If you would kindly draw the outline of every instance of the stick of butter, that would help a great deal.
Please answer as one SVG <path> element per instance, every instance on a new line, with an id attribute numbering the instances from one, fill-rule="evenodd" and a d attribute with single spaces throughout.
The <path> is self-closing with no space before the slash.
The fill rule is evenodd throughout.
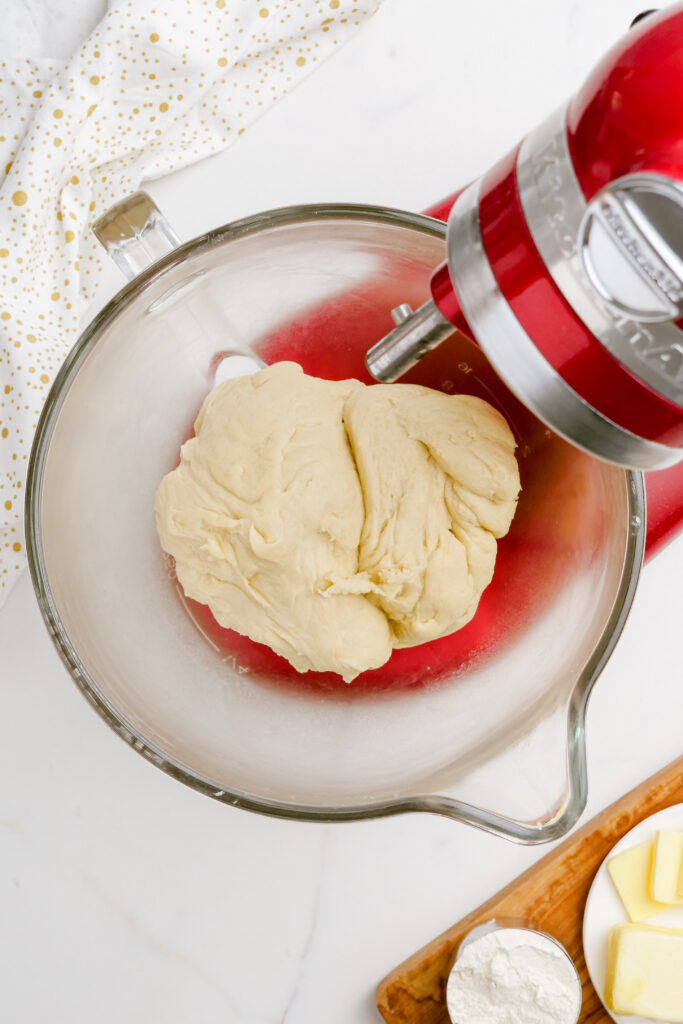
<path id="1" fill-rule="evenodd" d="M 622 852 L 611 858 L 607 863 L 607 869 L 621 899 L 631 920 L 637 922 L 654 915 L 664 909 L 663 905 L 654 901 L 650 893 L 650 882 L 653 857 L 654 842 L 650 840 Z"/>
<path id="2" fill-rule="evenodd" d="M 683 897 L 683 857 L 682 857 L 679 876 L 677 892 L 680 897 Z"/>
<path id="3" fill-rule="evenodd" d="M 657 831 L 654 846 L 650 893 L 655 901 L 668 904 L 683 904 L 683 897 L 678 895 L 679 878 L 683 856 L 683 832 Z"/>
<path id="4" fill-rule="evenodd" d="M 683 931 L 679 930 L 627 923 L 613 927 L 608 940 L 608 959 L 605 1001 L 607 1008 L 618 1014 L 631 1014 L 675 1024 L 683 1024 Z"/>

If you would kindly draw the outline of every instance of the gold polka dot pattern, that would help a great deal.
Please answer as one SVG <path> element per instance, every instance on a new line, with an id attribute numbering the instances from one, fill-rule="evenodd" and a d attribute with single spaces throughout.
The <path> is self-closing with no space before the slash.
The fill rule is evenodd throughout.
<path id="1" fill-rule="evenodd" d="M 50 384 L 79 331 L 79 313 L 93 298 L 103 257 L 90 229 L 94 220 L 110 206 L 138 188 L 141 182 L 183 167 L 228 146 L 256 118 L 306 76 L 375 10 L 380 0 L 267 0 L 176 0 L 168 5 L 156 0 L 118 0 L 70 61 L 0 61 L 0 169 L 0 261 L 0 606 L 24 564 L 23 495 L 32 436 Z"/>

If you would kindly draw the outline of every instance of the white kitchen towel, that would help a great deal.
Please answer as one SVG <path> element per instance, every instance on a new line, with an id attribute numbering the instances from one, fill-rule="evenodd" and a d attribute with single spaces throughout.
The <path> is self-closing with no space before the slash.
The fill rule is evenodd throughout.
<path id="1" fill-rule="evenodd" d="M 23 503 L 27 465 L 34 430 L 51 381 L 78 334 L 80 310 L 93 298 L 103 257 L 89 227 L 111 204 L 137 189 L 141 182 L 187 165 L 230 145 L 246 127 L 335 50 L 378 7 L 378 0 L 112 0 L 102 21 L 70 61 L 6 60 L 0 63 L 0 607 L 24 565 Z"/>

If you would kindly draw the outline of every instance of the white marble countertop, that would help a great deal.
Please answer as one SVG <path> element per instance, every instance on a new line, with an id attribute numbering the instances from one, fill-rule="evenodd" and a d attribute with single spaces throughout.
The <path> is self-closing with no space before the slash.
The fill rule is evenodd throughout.
<path id="1" fill-rule="evenodd" d="M 425 815 L 333 826 L 278 822 L 219 805 L 184 788 L 135 755 L 98 719 L 70 681 L 47 635 L 25 574 L 0 615 L 0 1018 L 14 1024 L 119 1024 L 129 1022 L 264 1024 L 374 1024 L 374 987 L 388 970 L 547 852 L 519 847 L 442 819 Z M 590 66 L 644 4 L 643 0 L 476 0 L 386 0 L 380 13 L 349 45 L 222 155 L 148 187 L 183 237 L 257 210 L 297 202 L 347 200 L 421 209 L 486 167 L 574 89 Z M 591 700 L 588 727 L 591 814 L 682 752 L 683 689 L 679 641 L 683 539 L 647 566 L 625 633 Z M 103 0 L 3 0 L 0 54 L 67 56 L 99 17 Z M 121 283 L 111 268 L 100 296 L 102 303 Z"/>

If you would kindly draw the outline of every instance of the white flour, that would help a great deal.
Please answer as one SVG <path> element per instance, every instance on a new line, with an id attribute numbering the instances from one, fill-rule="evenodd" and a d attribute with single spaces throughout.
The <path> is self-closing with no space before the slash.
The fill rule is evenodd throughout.
<path id="1" fill-rule="evenodd" d="M 581 1002 L 581 989 L 571 964 L 560 948 L 550 939 L 533 931 L 519 928 L 503 928 L 483 935 L 464 947 L 450 975 L 447 988 L 447 1005 L 453 1024 L 575 1024 Z"/>

